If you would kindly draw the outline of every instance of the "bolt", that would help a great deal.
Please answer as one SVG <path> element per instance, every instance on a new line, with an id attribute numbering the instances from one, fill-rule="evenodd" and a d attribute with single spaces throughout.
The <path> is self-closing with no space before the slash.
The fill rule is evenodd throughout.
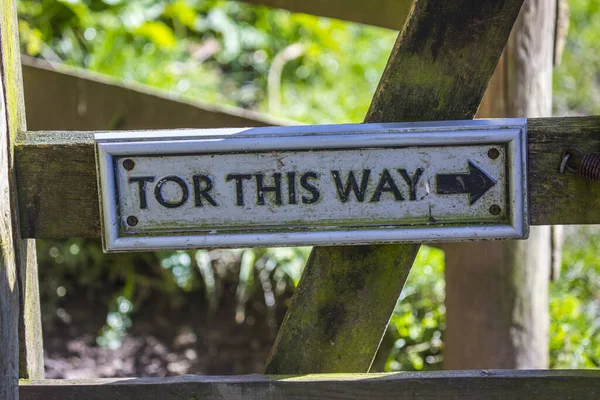
<path id="1" fill-rule="evenodd" d="M 495 205 L 490 206 L 489 211 L 492 215 L 496 215 L 500 214 L 501 210 L 501 208 L 499 206 L 494 204 Z"/>
<path id="2" fill-rule="evenodd" d="M 496 159 L 499 157 L 500 153 L 498 149 L 496 148 L 491 148 L 488 152 L 488 156 L 492 159 Z"/>
<path id="3" fill-rule="evenodd" d="M 127 219 L 127 224 L 131 226 L 136 226 L 138 224 L 138 220 L 137 217 L 133 216 L 129 216 Z"/>
<path id="4" fill-rule="evenodd" d="M 135 164 L 133 160 L 129 159 L 125 159 L 123 162 L 123 166 L 126 170 L 130 171 L 134 168 Z"/>

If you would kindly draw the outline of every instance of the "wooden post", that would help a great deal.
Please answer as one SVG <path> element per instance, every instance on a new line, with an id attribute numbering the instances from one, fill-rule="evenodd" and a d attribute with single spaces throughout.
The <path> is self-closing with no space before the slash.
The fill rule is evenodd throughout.
<path id="1" fill-rule="evenodd" d="M 315 248 L 307 265 L 271 353 L 266 369 L 267 373 L 284 374 L 336 372 L 367 372 L 370 366 L 420 245 L 389 245 L 383 246 L 328 247 Z M 366 118 L 366 122 L 382 122 L 457 119 L 469 119 L 474 116 L 522 4 L 522 0 L 497 1 L 493 0 L 471 1 L 417 0 L 393 50 Z"/>
<path id="2" fill-rule="evenodd" d="M 531 227 L 531 239 L 524 241 L 450 244 L 442 246 L 446 250 L 447 310 L 444 363 L 447 369 L 495 368 L 518 369 L 548 368 L 548 287 L 552 252 L 551 245 L 550 227 Z M 480 117 L 537 117 L 551 115 L 552 77 L 556 0 L 526 0 L 485 97 L 479 112 Z"/>
<path id="3" fill-rule="evenodd" d="M 3 0 L 1 4 L 0 37 L 0 221 L 0 399 L 17 399 L 18 377 L 37 379 L 43 377 L 43 360 L 36 257 L 34 241 L 20 239 L 17 205 L 16 176 L 14 168 L 13 146 L 17 134 L 25 129 L 25 119 L 20 64 L 16 6 L 14 0 Z"/>

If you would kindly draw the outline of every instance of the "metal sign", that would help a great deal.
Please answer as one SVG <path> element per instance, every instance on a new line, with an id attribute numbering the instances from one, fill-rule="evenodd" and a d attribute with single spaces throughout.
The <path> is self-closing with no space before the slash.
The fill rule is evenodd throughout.
<path id="1" fill-rule="evenodd" d="M 377 124 L 202 130 L 179 130 L 96 134 L 104 245 L 107 251 L 121 251 L 180 248 L 351 244 L 525 238 L 528 234 L 526 183 L 526 119 L 505 119 L 433 123 Z"/>

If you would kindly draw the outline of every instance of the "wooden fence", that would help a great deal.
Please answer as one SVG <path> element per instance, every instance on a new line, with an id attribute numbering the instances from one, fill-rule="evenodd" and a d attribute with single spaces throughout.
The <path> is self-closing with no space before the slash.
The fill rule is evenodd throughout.
<path id="1" fill-rule="evenodd" d="M 125 399 L 276 398 L 363 398 L 382 397 L 432 399 L 506 398 L 591 399 L 600 398 L 600 373 L 596 371 L 489 371 L 339 375 L 305 375 L 315 373 L 368 371 L 419 246 L 414 244 L 315 248 L 266 366 L 267 373 L 276 375 L 240 377 L 183 377 L 160 379 L 122 379 L 83 381 L 44 380 L 36 264 L 34 242 L 26 238 L 99 237 L 97 182 L 92 133 L 73 131 L 30 131 L 26 129 L 14 0 L 2 0 L 1 42 L 0 198 L 0 399 L 41 399 L 118 398 Z M 437 0 L 359 2 L 335 0 L 325 1 L 259 0 L 250 2 L 402 29 L 365 120 L 371 122 L 464 119 L 473 118 L 524 0 L 445 1 Z M 531 223 L 538 224 L 599 223 L 600 187 L 571 174 L 557 173 L 563 152 L 573 147 L 589 153 L 598 150 L 600 138 L 600 117 L 529 119 L 529 186 Z M 141 108 L 136 94 L 117 90 L 109 96 L 123 100 L 99 120 L 130 130 L 146 122 L 145 111 L 172 106 L 152 96 L 143 96 Z M 195 125 L 202 112 L 194 110 L 188 123 Z M 65 93 L 53 108 L 73 100 Z M 119 112 L 135 109 L 125 120 Z M 219 118 L 207 122 L 208 126 L 222 124 Z M 352 276 L 354 281 L 340 280 L 339 276 Z"/>

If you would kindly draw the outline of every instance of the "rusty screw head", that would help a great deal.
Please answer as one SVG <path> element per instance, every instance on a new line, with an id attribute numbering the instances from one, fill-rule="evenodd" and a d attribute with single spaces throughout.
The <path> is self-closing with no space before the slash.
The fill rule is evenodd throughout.
<path id="1" fill-rule="evenodd" d="M 126 170 L 130 171 L 134 168 L 135 164 L 133 160 L 129 159 L 125 159 L 123 162 L 123 166 Z"/>
<path id="2" fill-rule="evenodd" d="M 491 148 L 488 152 L 488 156 L 492 159 L 496 159 L 499 157 L 500 153 L 498 149 L 496 148 Z"/>
<path id="3" fill-rule="evenodd" d="M 128 218 L 127 216 L 127 224 L 131 226 L 136 226 L 138 224 L 138 220 L 137 217 L 133 216 L 129 216 Z"/>
<path id="4" fill-rule="evenodd" d="M 494 204 L 495 205 L 490 206 L 489 211 L 492 215 L 496 215 L 500 214 L 501 210 L 501 208 L 499 206 Z"/>

